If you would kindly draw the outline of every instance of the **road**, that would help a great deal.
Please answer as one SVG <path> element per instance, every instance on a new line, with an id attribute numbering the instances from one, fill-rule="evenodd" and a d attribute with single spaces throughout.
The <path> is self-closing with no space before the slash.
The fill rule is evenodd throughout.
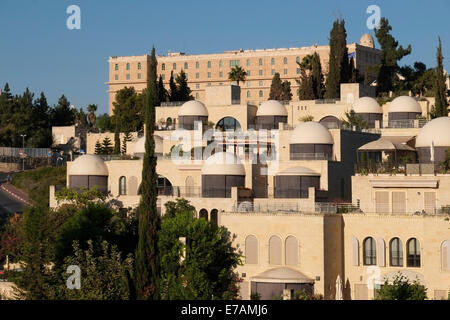
<path id="1" fill-rule="evenodd" d="M 22 212 L 23 208 L 23 204 L 19 201 L 0 189 L 0 218 L 2 219 L 6 216 L 15 212 Z M 6 180 L 6 174 L 0 173 L 0 183 Z"/>

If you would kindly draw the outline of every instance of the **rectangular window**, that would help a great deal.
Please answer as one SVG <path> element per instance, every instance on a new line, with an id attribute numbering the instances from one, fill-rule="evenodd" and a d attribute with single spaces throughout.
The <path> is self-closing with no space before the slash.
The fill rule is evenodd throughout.
<path id="1" fill-rule="evenodd" d="M 196 96 L 196 100 L 200 99 L 199 98 L 199 93 L 197 91 Z"/>
<path id="2" fill-rule="evenodd" d="M 287 75 L 288 73 L 288 69 L 284 69 L 284 75 Z"/>
<path id="3" fill-rule="evenodd" d="M 271 71 L 271 75 L 275 75 L 275 70 L 273 68 Z"/>
<path id="4" fill-rule="evenodd" d="M 141 79 L 141 73 L 138 73 L 137 76 L 138 79 Z"/>
<path id="5" fill-rule="evenodd" d="M 250 59 L 247 59 L 247 66 L 250 66 L 251 64 L 251 63 Z"/>
<path id="6" fill-rule="evenodd" d="M 173 63 L 173 70 L 176 70 L 176 63 Z"/>
<path id="7" fill-rule="evenodd" d="M 126 76 L 126 80 L 130 80 L 130 74 L 127 74 Z"/>
<path id="8" fill-rule="evenodd" d="M 220 60 L 219 63 L 219 67 L 222 68 L 223 64 L 222 60 Z"/>
<path id="9" fill-rule="evenodd" d="M 250 87 L 251 86 L 251 82 L 249 81 L 247 81 L 246 84 L 247 87 Z"/>
<path id="10" fill-rule="evenodd" d="M 200 88 L 200 84 L 197 83 L 196 85 L 196 89 L 199 89 Z"/>
<path id="11" fill-rule="evenodd" d="M 141 70 L 141 63 L 139 61 L 138 66 L 138 70 Z"/>
<path id="12" fill-rule="evenodd" d="M 198 70 L 199 66 L 199 62 L 196 62 L 196 67 Z"/>
<path id="13" fill-rule="evenodd" d="M 208 61 L 207 63 L 207 67 L 210 68 L 211 68 L 211 61 Z"/>
<path id="14" fill-rule="evenodd" d="M 239 66 L 240 66 L 240 60 L 230 60 L 230 67 Z"/>
<path id="15" fill-rule="evenodd" d="M 117 64 L 115 64 L 115 70 L 118 71 L 119 69 L 119 65 Z"/>
<path id="16" fill-rule="evenodd" d="M 118 76 L 119 75 L 115 74 L 115 80 L 118 80 Z"/>
<path id="17" fill-rule="evenodd" d="M 275 65 L 275 58 L 272 58 L 271 60 L 271 64 L 274 65 Z"/>
<path id="18" fill-rule="evenodd" d="M 263 81 L 259 81 L 259 86 L 263 86 Z"/>
<path id="19" fill-rule="evenodd" d="M 249 69 L 247 72 L 247 76 L 251 76 L 251 71 Z"/>
<path id="20" fill-rule="evenodd" d="M 259 76 L 263 76 L 263 70 L 259 70 Z"/>
<path id="21" fill-rule="evenodd" d="M 222 78 L 223 77 L 223 73 L 221 70 L 219 73 L 219 77 Z"/>
<path id="22" fill-rule="evenodd" d="M 208 78 L 211 78 L 211 72 L 208 72 L 207 75 Z"/>
<path id="23" fill-rule="evenodd" d="M 184 68 L 187 69 L 188 69 L 188 64 L 186 61 L 184 64 Z"/>
<path id="24" fill-rule="evenodd" d="M 165 74 L 162 74 L 162 80 L 165 80 Z"/>
<path id="25" fill-rule="evenodd" d="M 199 73 L 197 71 L 196 75 L 196 79 L 200 78 L 199 77 Z"/>

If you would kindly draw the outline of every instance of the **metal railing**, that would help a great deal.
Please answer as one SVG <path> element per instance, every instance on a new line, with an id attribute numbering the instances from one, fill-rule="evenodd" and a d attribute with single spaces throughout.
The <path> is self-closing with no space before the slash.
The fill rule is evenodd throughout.
<path id="1" fill-rule="evenodd" d="M 429 122 L 431 120 L 425 119 L 403 119 L 401 120 L 390 120 L 386 123 L 388 123 L 387 127 L 384 123 L 384 127 L 389 128 L 422 128 L 425 124 Z"/>
<path id="2" fill-rule="evenodd" d="M 186 102 L 187 101 L 172 101 L 168 102 L 162 102 L 160 103 L 160 107 L 176 107 L 180 106 Z"/>
<path id="3" fill-rule="evenodd" d="M 50 157 L 51 155 L 51 149 L 49 148 L 26 148 L 6 147 L 0 147 L 0 156 L 9 157 L 22 157 L 41 158 L 48 157 L 50 153 Z"/>
<path id="4" fill-rule="evenodd" d="M 323 153 L 290 153 L 290 159 L 293 160 L 333 160 L 333 159 L 332 155 Z"/>
<path id="5" fill-rule="evenodd" d="M 314 102 L 316 104 L 334 104 L 338 101 L 340 101 L 340 99 L 315 99 Z"/>

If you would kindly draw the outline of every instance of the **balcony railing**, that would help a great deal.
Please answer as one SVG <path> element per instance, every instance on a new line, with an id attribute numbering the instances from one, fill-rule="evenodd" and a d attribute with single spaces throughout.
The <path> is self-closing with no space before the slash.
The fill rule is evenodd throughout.
<path id="1" fill-rule="evenodd" d="M 309 194 L 308 190 L 296 189 L 276 188 L 274 188 L 274 198 L 291 198 L 295 199 L 302 198 L 308 198 Z"/>
<path id="2" fill-rule="evenodd" d="M 170 102 L 161 102 L 160 105 L 162 107 L 175 107 L 183 105 L 186 101 L 172 101 Z"/>
<path id="3" fill-rule="evenodd" d="M 385 129 L 386 128 L 421 128 L 430 120 L 424 119 L 406 119 L 402 120 L 390 120 L 386 123 L 389 125 L 384 124 Z"/>
<path id="4" fill-rule="evenodd" d="M 290 159 L 293 160 L 329 160 L 329 161 L 333 160 L 333 159 L 332 155 L 323 153 L 290 153 Z"/>

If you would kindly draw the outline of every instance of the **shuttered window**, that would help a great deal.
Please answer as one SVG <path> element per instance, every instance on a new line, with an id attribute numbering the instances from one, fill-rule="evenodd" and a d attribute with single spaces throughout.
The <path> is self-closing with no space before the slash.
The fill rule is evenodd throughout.
<path id="1" fill-rule="evenodd" d="M 392 192 L 392 212 L 395 213 L 406 213 L 406 193 L 404 192 Z"/>
<path id="2" fill-rule="evenodd" d="M 258 241 L 256 237 L 252 235 L 251 235 L 246 238 L 245 245 L 245 260 L 246 264 L 258 264 Z"/>
<path id="3" fill-rule="evenodd" d="M 269 241 L 269 264 L 274 265 L 281 265 L 282 259 L 282 242 L 280 238 L 276 236 L 272 236 Z"/>
<path id="4" fill-rule="evenodd" d="M 436 193 L 434 192 L 424 192 L 424 210 L 428 213 L 433 214 L 435 213 L 436 203 Z"/>
<path id="5" fill-rule="evenodd" d="M 447 240 L 442 243 L 441 248 L 442 270 L 443 271 L 450 271 L 450 240 Z"/>
<path id="6" fill-rule="evenodd" d="M 376 213 L 389 213 L 389 193 L 386 191 L 378 191 L 374 193 L 376 194 L 375 195 Z"/>

